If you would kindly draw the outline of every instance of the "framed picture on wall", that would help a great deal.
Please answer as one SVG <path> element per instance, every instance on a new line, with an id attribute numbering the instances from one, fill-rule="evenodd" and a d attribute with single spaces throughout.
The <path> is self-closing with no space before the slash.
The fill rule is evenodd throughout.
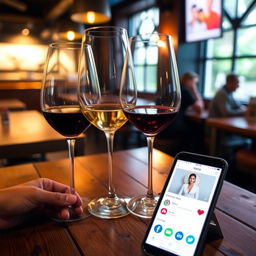
<path id="1" fill-rule="evenodd" d="M 222 0 L 185 0 L 185 36 L 186 42 L 192 42 L 214 38 L 220 37 L 222 34 Z"/>

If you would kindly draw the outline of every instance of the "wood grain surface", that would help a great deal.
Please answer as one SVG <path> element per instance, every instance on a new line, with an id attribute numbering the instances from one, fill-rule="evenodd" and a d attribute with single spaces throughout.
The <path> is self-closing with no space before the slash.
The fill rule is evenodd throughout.
<path id="1" fill-rule="evenodd" d="M 63 226 L 48 220 L 37 221 L 21 226 L 9 231 L 1 231 L 0 236 L 0 255 L 86 255 L 91 256 L 106 255 L 121 256 L 142 255 L 140 245 L 147 227 L 147 221 L 129 215 L 123 218 L 112 220 L 104 220 L 91 216 L 84 220 Z M 229 183 L 225 182 L 219 198 L 215 212 L 225 238 L 206 244 L 203 252 L 205 256 L 243 255 L 253 256 L 256 250 L 256 232 L 255 227 L 256 205 L 256 196 L 249 192 Z M 115 152 L 114 157 L 114 182 L 117 194 L 121 196 L 133 196 L 145 193 L 147 185 L 147 148 L 141 148 L 132 150 Z M 81 157 L 77 157 L 75 161 L 75 184 L 78 192 L 84 197 L 93 198 L 107 194 L 107 154 L 99 154 Z M 10 186 L 39 176 L 46 177 L 68 184 L 69 176 L 69 168 L 67 159 L 4 168 L 0 168 L 0 188 Z M 154 149 L 154 193 L 160 193 L 174 158 Z"/>
<path id="2" fill-rule="evenodd" d="M 45 119 L 42 114 L 37 111 L 33 110 L 27 111 L 18 111 L 10 112 L 10 120 L 8 125 L 4 125 L 0 124 L 0 158 L 24 157 L 32 154 L 39 153 L 54 152 L 60 150 L 67 150 L 67 145 L 65 137 L 61 135 L 57 132 L 49 125 Z M 84 136 L 83 134 L 78 137 L 77 142 L 79 148 L 81 148 L 80 144 L 84 142 Z"/>
<path id="3" fill-rule="evenodd" d="M 249 121 L 244 117 L 230 117 L 228 118 L 208 118 L 206 121 L 206 125 L 210 127 L 214 127 L 218 129 L 227 131 L 248 137 L 251 137 L 256 138 L 256 123 L 254 122 Z"/>

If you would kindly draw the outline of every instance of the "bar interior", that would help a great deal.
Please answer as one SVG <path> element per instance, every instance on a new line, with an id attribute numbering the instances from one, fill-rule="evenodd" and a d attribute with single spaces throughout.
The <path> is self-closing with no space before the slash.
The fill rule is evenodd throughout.
<path id="1" fill-rule="evenodd" d="M 185 255 L 255 255 L 256 249 L 256 38 L 256 0 L 36 0 L 0 0 L 0 225 L 0 255 Z M 224 173 L 219 176 L 208 168 L 218 168 Z M 220 161 L 228 164 L 227 171 L 219 165 Z M 148 250 L 153 246 L 157 247 L 154 252 Z"/>

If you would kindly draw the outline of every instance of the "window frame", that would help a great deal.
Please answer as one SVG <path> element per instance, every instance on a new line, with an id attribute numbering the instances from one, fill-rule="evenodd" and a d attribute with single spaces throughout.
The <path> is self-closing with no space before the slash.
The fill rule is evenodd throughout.
<path id="1" fill-rule="evenodd" d="M 200 62 L 199 70 L 203 75 L 201 79 L 201 81 L 203 85 L 201 89 L 201 92 L 206 100 L 212 98 L 210 97 L 205 96 L 206 80 L 206 65 L 208 61 L 210 61 L 231 60 L 231 68 L 230 72 L 235 72 L 236 70 L 236 66 L 237 60 L 246 59 L 256 58 L 256 54 L 254 55 L 237 55 L 238 41 L 238 30 L 241 28 L 246 28 L 255 27 L 256 29 L 256 22 L 255 20 L 255 24 L 250 24 L 248 25 L 242 24 L 243 22 L 247 17 L 253 9 L 255 7 L 256 9 L 256 0 L 253 0 L 249 5 L 246 10 L 241 17 L 237 17 L 238 11 L 238 1 L 240 0 L 236 0 L 236 3 L 235 18 L 232 18 L 226 10 L 224 3 L 223 6 L 223 13 L 231 24 L 231 28 L 227 29 L 223 28 L 223 33 L 230 31 L 233 31 L 233 39 L 232 46 L 233 44 L 233 49 L 232 53 L 230 57 L 217 57 L 213 56 L 208 58 L 207 53 L 208 41 L 201 42 L 200 45 L 200 51 L 199 64 Z M 213 40 L 218 40 L 218 38 L 216 39 L 210 39 Z"/>
<path id="2" fill-rule="evenodd" d="M 153 95 L 157 92 L 158 88 L 157 87 L 157 83 L 156 86 L 155 91 L 151 91 L 147 90 L 148 85 L 147 80 L 148 76 L 147 75 L 147 67 L 153 67 L 157 65 L 155 64 L 149 64 L 147 63 L 147 59 L 146 57 L 143 63 L 144 64 L 135 64 L 134 62 L 134 69 L 136 69 L 136 67 L 143 67 L 144 72 L 143 77 L 144 77 L 143 82 L 143 90 L 139 91 L 138 89 L 138 93 L 143 93 L 151 95 Z M 160 21 L 160 8 L 156 6 L 151 6 L 149 7 L 138 11 L 128 16 L 128 31 L 130 34 L 130 21 L 132 17 L 140 13 L 149 11 L 151 9 L 158 9 L 159 16 L 159 20 L 157 25 L 156 26 L 154 22 L 154 31 L 152 32 L 157 32 L 158 30 L 159 25 Z M 136 30 L 136 36 L 139 35 L 139 31 L 140 27 L 142 24 L 142 19 L 139 25 Z M 146 47 L 145 49 L 147 52 L 148 47 Z M 133 36 L 135 36 L 134 34 Z"/>

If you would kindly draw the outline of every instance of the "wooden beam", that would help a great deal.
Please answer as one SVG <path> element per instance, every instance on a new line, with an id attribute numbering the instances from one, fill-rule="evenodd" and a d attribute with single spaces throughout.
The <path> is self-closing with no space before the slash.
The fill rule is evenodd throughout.
<path id="1" fill-rule="evenodd" d="M 49 11 L 45 17 L 46 20 L 54 20 L 58 18 L 60 16 L 70 8 L 73 3 L 73 0 L 62 0 L 60 1 Z"/>
<path id="2" fill-rule="evenodd" d="M 14 8 L 20 11 L 25 12 L 27 10 L 27 6 L 26 4 L 21 2 L 17 0 L 0 0 L 0 3 L 2 3 Z"/>
<path id="3" fill-rule="evenodd" d="M 1 22 L 14 23 L 23 23 L 32 22 L 34 24 L 42 23 L 43 21 L 43 19 L 37 18 L 31 17 L 33 16 L 24 15 L 8 14 L 0 14 L 0 20 Z"/>

